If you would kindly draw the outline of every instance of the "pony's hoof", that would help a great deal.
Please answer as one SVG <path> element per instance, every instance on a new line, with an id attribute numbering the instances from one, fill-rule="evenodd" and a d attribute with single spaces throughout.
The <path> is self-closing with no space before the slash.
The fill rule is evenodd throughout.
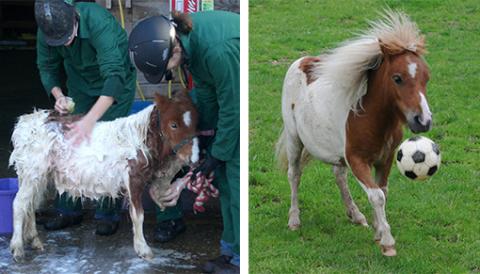
<path id="1" fill-rule="evenodd" d="M 391 257 L 396 256 L 397 254 L 396 250 L 394 246 L 381 246 L 382 253 L 384 256 Z"/>
<path id="2" fill-rule="evenodd" d="M 291 231 L 295 231 L 299 229 L 300 228 L 300 224 L 289 224 L 288 226 Z"/>
<path id="3" fill-rule="evenodd" d="M 290 218 L 288 224 L 289 229 L 293 231 L 297 230 L 300 228 L 301 222 L 300 224 L 300 219 L 298 218 Z"/>
<path id="4" fill-rule="evenodd" d="M 18 262 L 22 262 L 24 258 L 24 253 L 23 249 L 15 248 L 11 250 L 13 256 L 13 260 L 18 263 Z"/>
<path id="5" fill-rule="evenodd" d="M 32 245 L 32 248 L 40 251 L 44 251 L 44 247 L 41 241 L 37 238 L 35 238 L 32 242 L 31 247 Z"/>
<path id="6" fill-rule="evenodd" d="M 152 250 L 150 249 L 148 250 L 146 250 L 142 252 L 138 252 L 138 256 L 143 259 L 148 261 L 152 260 L 154 256 Z"/>
<path id="7" fill-rule="evenodd" d="M 369 226 L 365 216 L 360 212 L 348 212 L 347 210 L 347 215 L 352 223 L 354 224 L 363 226 L 368 228 Z"/>

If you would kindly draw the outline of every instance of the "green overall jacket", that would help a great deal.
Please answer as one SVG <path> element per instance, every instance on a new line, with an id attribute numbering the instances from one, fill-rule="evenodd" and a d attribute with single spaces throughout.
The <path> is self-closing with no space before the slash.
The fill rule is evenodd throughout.
<path id="1" fill-rule="evenodd" d="M 240 51 L 240 37 L 239 14 L 220 11 L 208 11 L 191 14 L 194 29 L 188 34 L 180 34 L 179 36 L 184 52 L 185 62 L 191 74 L 195 85 L 193 93 L 200 116 L 199 129 L 203 130 L 216 129 L 216 134 L 211 149 L 212 156 L 223 161 L 239 159 L 240 109 L 239 89 Z"/>
<path id="2" fill-rule="evenodd" d="M 42 32 L 38 29 L 37 40 L 37 62 L 42 83 L 49 96 L 51 89 L 56 86 L 61 87 L 61 67 L 63 63 L 67 78 L 66 84 L 69 96 L 75 101 L 75 113 L 87 113 L 101 95 L 114 97 L 114 103 L 103 116 L 100 120 L 112 120 L 119 117 L 128 115 L 134 98 L 135 90 L 136 75 L 128 54 L 128 42 L 127 35 L 115 19 L 107 10 L 95 3 L 76 3 L 75 7 L 79 16 L 78 35 L 70 46 L 64 46 L 52 47 L 47 45 Z"/>

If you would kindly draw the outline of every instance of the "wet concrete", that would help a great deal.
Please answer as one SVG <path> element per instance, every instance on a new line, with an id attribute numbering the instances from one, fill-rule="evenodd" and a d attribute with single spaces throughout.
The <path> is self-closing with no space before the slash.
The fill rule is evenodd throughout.
<path id="1" fill-rule="evenodd" d="M 206 214 L 196 215 L 191 214 L 192 196 L 185 192 L 186 196 L 183 208 L 187 210 L 185 220 L 187 224 L 187 231 L 170 243 L 162 244 L 153 242 L 155 219 L 152 212 L 146 214 L 144 227 L 145 237 L 155 254 L 154 258 L 150 263 L 138 258 L 133 248 L 133 236 L 131 228 L 131 222 L 125 213 L 119 230 L 115 235 L 108 237 L 95 236 L 95 223 L 92 217 L 92 206 L 86 206 L 88 215 L 81 225 L 56 232 L 48 232 L 38 225 L 40 237 L 46 248 L 45 252 L 40 252 L 26 249 L 26 260 L 21 263 L 14 263 L 8 249 L 10 236 L 0 236 L 0 273 L 187 273 L 199 273 L 199 267 L 208 259 L 218 255 L 218 245 L 222 228 L 219 212 L 218 200 L 214 199 L 208 202 Z M 21 50 L 0 50 L 0 58 L 2 65 L 0 69 L 0 177 L 16 177 L 15 171 L 8 168 L 8 160 L 11 150 L 10 139 L 14 124 L 18 116 L 32 111 L 34 107 L 39 108 L 51 108 L 54 104 L 49 101 L 39 79 L 35 63 L 35 51 Z"/>
<path id="2" fill-rule="evenodd" d="M 221 232 L 221 220 L 219 216 L 212 215 L 202 216 L 186 215 L 187 231 L 171 242 L 162 244 L 153 241 L 153 236 L 155 225 L 153 214 L 147 214 L 144 226 L 146 240 L 155 253 L 154 258 L 150 261 L 143 260 L 137 256 L 133 248 L 133 236 L 130 220 L 124 215 L 119 231 L 111 236 L 96 236 L 95 231 L 95 222 L 92 217 L 93 212 L 89 212 L 88 217 L 80 225 L 57 231 L 45 231 L 42 226 L 37 226 L 42 241 L 45 247 L 45 251 L 37 251 L 26 247 L 26 256 L 23 262 L 17 263 L 13 261 L 9 249 L 10 236 L 0 236 L 0 273 L 199 273 L 202 264 L 210 258 L 217 256 L 218 243 Z"/>

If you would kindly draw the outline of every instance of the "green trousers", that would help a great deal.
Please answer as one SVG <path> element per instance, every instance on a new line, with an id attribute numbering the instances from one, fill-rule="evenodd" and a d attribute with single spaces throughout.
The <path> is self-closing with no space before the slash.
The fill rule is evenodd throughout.
<path id="1" fill-rule="evenodd" d="M 220 194 L 220 201 L 223 224 L 222 240 L 233 245 L 233 252 L 238 255 L 240 251 L 240 161 L 239 157 L 226 162 L 215 171 L 216 185 L 218 186 Z"/>
<path id="2" fill-rule="evenodd" d="M 109 197 L 102 197 L 96 204 L 95 219 L 107 219 L 117 221 L 119 221 L 122 207 L 122 198 L 113 199 Z M 63 214 L 68 215 L 78 215 L 82 214 L 82 208 L 81 199 L 74 199 L 69 197 L 67 193 L 63 193 L 62 195 L 56 195 L 55 204 L 56 209 Z"/>
<path id="3" fill-rule="evenodd" d="M 231 245 L 234 253 L 239 254 L 240 250 L 240 169 L 240 159 L 238 157 L 227 162 L 215 170 L 215 179 L 213 184 L 218 187 L 220 194 L 220 203 L 224 229 L 222 235 L 221 239 Z M 156 210 L 156 218 L 158 222 L 175 219 L 182 217 L 182 210 L 181 203 L 178 203 L 177 206 L 165 209 L 165 211 L 161 211 L 157 206 Z"/>

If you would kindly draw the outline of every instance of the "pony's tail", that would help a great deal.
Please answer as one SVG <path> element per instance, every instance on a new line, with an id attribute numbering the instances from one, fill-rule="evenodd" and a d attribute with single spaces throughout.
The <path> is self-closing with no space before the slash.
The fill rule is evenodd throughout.
<path id="1" fill-rule="evenodd" d="M 286 148 L 285 144 L 286 140 L 286 133 L 284 128 L 283 128 L 280 136 L 277 142 L 276 147 L 276 151 L 275 156 L 277 161 L 277 165 L 279 169 L 285 172 L 287 172 L 288 168 L 288 161 Z"/>
<path id="2" fill-rule="evenodd" d="M 282 132 L 277 142 L 276 147 L 276 155 L 275 153 L 278 168 L 283 171 L 286 172 L 288 171 L 288 160 L 286 148 L 286 134 L 285 129 L 282 129 Z M 302 150 L 300 161 L 300 170 L 304 170 L 303 169 L 312 159 L 312 157 L 310 153 L 304 148 Z"/>
<path id="3" fill-rule="evenodd" d="M 300 170 L 304 170 L 303 169 L 312 159 L 312 157 L 310 153 L 304 148 L 302 150 L 300 161 Z"/>

